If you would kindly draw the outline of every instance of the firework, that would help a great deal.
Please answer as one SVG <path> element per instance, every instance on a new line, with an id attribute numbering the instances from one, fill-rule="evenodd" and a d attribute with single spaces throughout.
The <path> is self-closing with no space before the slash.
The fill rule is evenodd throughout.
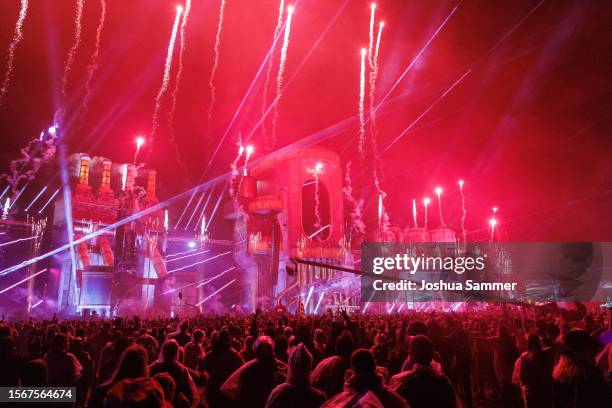
<path id="1" fill-rule="evenodd" d="M 237 176 L 238 178 L 239 173 L 237 168 L 238 162 L 245 150 L 240 139 L 237 144 L 239 145 L 238 153 L 235 159 L 231 163 L 231 172 L 230 187 L 229 194 L 230 192 L 230 197 L 234 197 L 236 192 L 235 189 L 235 180 Z M 241 139 L 241 136 L 238 137 Z"/>
<path id="2" fill-rule="evenodd" d="M 361 155 L 363 159 L 364 154 L 365 134 L 365 119 L 364 110 L 365 88 L 365 64 L 366 50 L 364 47 L 361 51 L 360 78 L 359 89 L 359 143 L 358 147 L 360 155 Z"/>
<path id="3" fill-rule="evenodd" d="M 371 61 L 369 77 L 369 107 L 370 117 L 369 117 L 372 136 L 372 146 L 376 154 L 377 152 L 377 137 L 376 114 L 374 107 L 374 102 L 376 94 L 376 82 L 378 74 L 378 58 L 381 39 L 382 29 L 384 26 L 384 22 L 380 22 L 374 54 L 371 58 Z"/>
<path id="4" fill-rule="evenodd" d="M 276 43 L 278 37 L 279 37 L 282 25 L 283 18 L 284 4 L 284 0 L 280 0 L 278 17 L 276 26 L 274 32 L 274 39 L 268 63 L 263 91 L 262 100 L 262 117 L 266 116 L 267 93 L 271 76 L 273 61 L 272 57 Z M 265 120 L 261 125 L 266 148 L 270 147 L 267 138 L 265 124 Z"/>
<path id="5" fill-rule="evenodd" d="M 424 211 L 424 228 L 427 229 L 428 227 L 428 207 L 430 203 L 431 202 L 429 198 L 425 198 L 423 199 Z"/>
<path id="6" fill-rule="evenodd" d="M 77 0 L 76 3 L 75 29 L 73 43 L 69 51 L 67 59 L 64 68 L 61 85 L 61 91 L 62 99 L 61 106 L 56 111 L 54 117 L 54 124 L 58 125 L 62 124 L 65 111 L 65 105 L 67 96 L 68 80 L 81 40 L 82 24 L 82 20 L 84 4 L 84 0 Z"/>
<path id="7" fill-rule="evenodd" d="M 319 174 L 322 169 L 322 163 L 317 163 L 315 167 L 315 221 L 315 225 L 314 223 L 315 228 L 321 228 L 321 224 L 320 203 L 319 178 Z"/>
<path id="8" fill-rule="evenodd" d="M 441 199 L 441 195 L 443 191 L 441 187 L 437 187 L 436 186 L 435 191 L 437 197 L 439 214 L 440 220 L 441 228 L 447 228 L 447 227 L 444 221 L 442 208 Z"/>
<path id="9" fill-rule="evenodd" d="M 463 190 L 464 181 L 463 180 L 459 180 L 458 182 L 461 199 L 461 206 L 462 210 L 461 221 L 461 229 L 464 243 L 465 242 L 467 242 L 467 235 L 465 227 L 465 223 L 467 214 L 467 212 L 465 204 L 465 198 Z"/>
<path id="10" fill-rule="evenodd" d="M 223 23 L 225 6 L 226 0 L 221 0 L 219 11 L 219 17 L 216 35 L 215 39 L 214 52 L 214 61 L 208 83 L 210 91 L 210 103 L 207 111 L 208 123 L 208 127 L 210 131 L 210 124 L 212 116 L 212 112 L 216 101 L 216 90 L 214 82 L 216 72 L 219 64 L 220 48 L 220 43 Z"/>
<path id="11" fill-rule="evenodd" d="M 136 165 L 137 160 L 139 152 L 140 152 L 141 148 L 145 143 L 145 138 L 142 136 L 138 136 L 135 141 L 136 147 L 134 155 L 134 165 Z"/>
<path id="12" fill-rule="evenodd" d="M 8 48 L 7 67 L 0 91 L 0 105 L 2 104 L 2 100 L 8 89 L 14 66 L 14 57 L 17 46 L 23 37 L 23 24 L 27 14 L 28 4 L 28 0 L 21 0 L 21 6 L 18 19 L 15 28 L 13 38 Z"/>
<path id="13" fill-rule="evenodd" d="M 247 168 L 250 157 L 252 154 L 254 150 L 253 146 L 252 145 L 248 145 L 246 148 L 246 155 L 245 159 L 243 175 L 246 176 L 247 176 Z"/>
<path id="14" fill-rule="evenodd" d="M 168 115 L 168 123 L 170 140 L 174 146 L 177 160 L 182 168 L 186 169 L 181 159 L 180 152 L 175 140 L 175 131 L 173 125 L 173 119 L 176 109 L 178 93 L 183 70 L 183 58 L 185 47 L 185 30 L 188 20 L 191 8 L 191 0 L 186 0 L 185 4 L 185 8 L 183 13 L 180 27 L 179 42 L 178 67 L 175 79 L 175 85 L 171 97 L 171 106 Z"/>
<path id="15" fill-rule="evenodd" d="M 90 63 L 87 68 L 87 78 L 85 84 L 85 95 L 83 99 L 83 108 L 81 115 L 85 115 L 87 111 L 88 107 L 88 103 L 90 99 L 91 89 L 91 83 L 95 72 L 98 68 L 98 62 L 100 51 L 100 46 L 101 36 L 105 21 L 106 15 L 106 0 L 100 0 L 101 13 L 96 32 L 95 48 L 93 53 L 91 57 Z"/>
<path id="16" fill-rule="evenodd" d="M 418 228 L 417 213 L 416 199 L 413 199 L 412 202 L 412 211 L 414 226 L 416 228 Z"/>
<path id="17" fill-rule="evenodd" d="M 181 15 L 183 10 L 181 6 L 177 6 L 176 10 L 176 14 L 171 35 L 169 42 L 164 68 L 164 71 L 161 84 L 155 99 L 155 103 L 150 134 L 151 142 L 149 146 L 149 152 L 151 152 L 154 143 L 155 136 L 158 126 L 158 120 L 162 99 L 168 88 L 172 63 L 172 58 Z"/>
<path id="18" fill-rule="evenodd" d="M 351 166 L 351 162 L 348 162 L 346 166 L 345 182 L 345 186 L 343 188 L 343 192 L 347 200 L 353 205 L 353 209 L 350 215 L 351 221 L 351 230 L 361 234 L 365 233 L 365 225 L 362 219 L 363 199 L 356 200 L 353 196 L 352 191 Z"/>
<path id="19" fill-rule="evenodd" d="M 287 53 L 289 44 L 292 16 L 294 9 L 293 5 L 287 8 L 287 18 L 285 26 L 285 30 L 281 50 L 277 80 L 276 98 L 273 107 L 272 130 L 272 134 L 270 143 L 272 148 L 276 142 L 276 129 L 279 115 L 278 106 L 282 93 L 283 78 L 284 74 L 287 57 Z"/>
<path id="20" fill-rule="evenodd" d="M 495 218 L 491 218 L 489 221 L 490 227 L 490 242 L 494 242 L 495 236 L 495 228 L 497 224 L 497 220 Z"/>

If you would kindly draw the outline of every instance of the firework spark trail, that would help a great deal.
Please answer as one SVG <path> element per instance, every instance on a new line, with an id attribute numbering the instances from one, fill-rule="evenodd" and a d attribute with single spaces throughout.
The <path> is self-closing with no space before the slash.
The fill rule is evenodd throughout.
<path id="1" fill-rule="evenodd" d="M 441 199 L 442 189 L 438 186 L 435 190 L 435 192 L 437 196 L 438 208 L 439 212 L 440 224 L 441 228 L 447 228 L 447 227 L 444 221 L 443 214 Z"/>
<path id="2" fill-rule="evenodd" d="M 387 197 L 387 193 L 382 189 L 380 181 L 377 174 L 377 170 L 374 170 L 374 181 L 375 187 L 379 195 L 379 224 L 380 230 L 384 235 L 385 237 L 390 227 L 388 214 L 384 205 L 384 201 Z"/>
<path id="3" fill-rule="evenodd" d="M 106 0 L 100 0 L 101 14 L 96 32 L 95 49 L 91 57 L 90 63 L 87 68 L 87 78 L 85 84 L 85 94 L 83 100 L 83 104 L 81 116 L 83 116 L 87 113 L 89 101 L 91 97 L 91 83 L 95 72 L 98 68 L 98 62 L 100 51 L 101 36 L 105 21 L 106 15 Z"/>
<path id="4" fill-rule="evenodd" d="M 316 171 L 315 174 L 315 222 L 314 227 L 318 229 L 322 226 L 321 222 L 320 203 L 319 177 L 318 171 Z"/>
<path id="5" fill-rule="evenodd" d="M 0 91 L 0 106 L 1 106 L 3 98 L 8 90 L 14 66 L 14 61 L 15 51 L 19 43 L 23 37 L 23 33 L 22 28 L 27 14 L 28 0 L 21 0 L 21 6 L 18 19 L 16 24 L 13 38 L 8 48 L 7 67 Z"/>
<path id="6" fill-rule="evenodd" d="M 364 98 L 365 100 L 365 62 L 366 50 L 362 48 L 361 53 L 360 75 L 359 90 L 359 105 L 358 103 L 359 111 L 359 140 L 358 149 L 360 154 L 363 159 L 364 155 L 365 131 Z"/>
<path id="7" fill-rule="evenodd" d="M 461 220 L 461 229 L 464 243 L 467 242 L 467 235 L 465 227 L 465 223 L 467 214 L 467 212 L 465 204 L 465 196 L 463 190 L 464 181 L 463 180 L 459 180 L 458 185 L 459 183 L 459 188 L 461 199 L 461 207 L 462 211 Z"/>
<path id="8" fill-rule="evenodd" d="M 272 132 L 270 143 L 272 148 L 276 145 L 276 132 L 279 115 L 278 106 L 282 95 L 283 79 L 286 64 L 290 35 L 292 16 L 294 9 L 292 5 L 287 8 L 287 19 L 286 19 L 284 36 L 280 56 L 279 67 L 277 77 L 276 97 L 273 105 Z"/>
<path id="9" fill-rule="evenodd" d="M 373 70 L 374 68 L 373 56 L 374 38 L 374 30 L 375 14 L 376 4 L 372 2 L 371 7 L 371 11 L 369 27 L 369 43 L 367 53 L 368 51 L 368 58 L 370 69 Z"/>
<path id="10" fill-rule="evenodd" d="M 54 125 L 60 125 L 62 124 L 65 112 L 65 105 L 67 97 L 68 83 L 69 76 L 76 57 L 76 52 L 77 52 L 81 42 L 82 24 L 83 11 L 84 5 L 84 0 L 77 0 L 76 3 L 75 30 L 73 43 L 69 51 L 67 59 L 64 68 L 61 85 L 61 96 L 62 98 L 60 107 L 56 111 L 54 117 Z"/>
<path id="11" fill-rule="evenodd" d="M 418 228 L 417 213 L 416 199 L 413 199 L 412 202 L 412 210 L 413 216 L 414 228 Z"/>
<path id="12" fill-rule="evenodd" d="M 175 43 L 179 25 L 180 18 L 182 13 L 182 7 L 178 6 L 176 10 L 176 14 L 171 35 L 169 42 L 162 80 L 161 84 L 155 99 L 155 103 L 150 134 L 149 151 L 149 155 L 151 152 L 154 144 L 155 136 L 158 127 L 159 111 L 160 111 L 162 98 L 167 91 L 169 82 Z"/>
<path id="13" fill-rule="evenodd" d="M 430 199 L 429 198 L 425 198 L 423 201 L 424 209 L 424 227 L 427 231 L 428 225 L 428 207 L 430 203 Z"/>
<path id="14" fill-rule="evenodd" d="M 269 84 L 271 77 L 273 62 L 272 55 L 268 60 L 268 64 L 264 86 L 263 90 L 262 103 L 262 117 L 265 117 L 266 114 L 267 96 Z M 279 8 L 279 12 L 276 26 L 274 32 L 274 41 L 272 47 L 272 54 L 276 44 L 277 39 L 280 35 L 283 19 L 284 4 L 284 0 L 280 0 Z M 267 135 L 264 121 L 261 126 L 262 128 L 262 133 L 265 144 L 266 149 L 270 148 L 269 147 L 269 142 L 267 139 Z"/>
<path id="15" fill-rule="evenodd" d="M 374 108 L 374 104 L 376 93 L 376 83 L 379 70 L 378 63 L 378 58 L 380 46 L 382 31 L 384 24 L 382 21 L 379 26 L 374 54 L 372 60 L 371 69 L 369 75 L 369 118 L 371 131 L 372 147 L 375 155 L 378 155 L 377 142 L 377 138 L 376 113 Z"/>
<path id="16" fill-rule="evenodd" d="M 175 85 L 171 97 L 171 106 L 169 110 L 168 116 L 169 134 L 171 143 L 174 145 L 176 156 L 180 166 L 185 170 L 185 166 L 181 158 L 180 151 L 175 139 L 175 130 L 173 124 L 173 120 L 176 109 L 178 93 L 183 70 L 183 58 L 185 47 L 185 30 L 188 20 L 191 8 L 191 0 L 186 0 L 180 27 L 179 44 L 178 67 L 175 79 Z"/>
<path id="17" fill-rule="evenodd" d="M 221 0 L 219 11 L 219 17 L 217 30 L 215 39 L 214 52 L 215 56 L 213 65 L 209 79 L 210 97 L 210 103 L 207 111 L 208 123 L 208 128 L 210 133 L 210 126 L 211 122 L 212 114 L 216 100 L 216 90 L 214 82 L 216 72 L 219 64 L 220 48 L 220 44 L 222 29 L 224 14 L 226 0 Z"/>
<path id="18" fill-rule="evenodd" d="M 238 162 L 244 152 L 244 147 L 241 141 L 241 136 L 239 136 L 239 140 L 236 144 L 239 146 L 238 153 L 234 160 L 231 163 L 231 175 L 232 175 L 229 186 L 229 191 L 230 197 L 234 198 L 236 193 L 235 184 L 235 179 L 239 176 L 238 167 Z"/>
<path id="19" fill-rule="evenodd" d="M 353 195 L 352 181 L 351 176 L 351 167 L 352 163 L 348 162 L 346 166 L 345 185 L 342 190 L 346 199 L 353 205 L 353 209 L 350 215 L 351 223 L 352 230 L 353 230 L 361 234 L 365 234 L 365 226 L 362 215 L 363 213 L 363 199 L 356 200 Z"/>

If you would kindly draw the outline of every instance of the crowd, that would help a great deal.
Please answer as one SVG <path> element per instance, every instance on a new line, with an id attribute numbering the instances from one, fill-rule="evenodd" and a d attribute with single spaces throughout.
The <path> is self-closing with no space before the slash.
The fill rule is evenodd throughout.
<path id="1" fill-rule="evenodd" d="M 166 319 L 117 318 L 113 320 L 53 320 L 1 321 L 0 329 L 0 385 L 13 387 L 64 386 L 76 387 L 77 407 L 292 407 L 476 407 L 481 406 L 530 407 L 612 407 L 612 342 L 608 311 L 600 308 L 589 312 L 580 305 L 570 312 L 556 308 L 536 314 L 511 306 L 478 311 L 421 313 L 412 311 L 401 314 L 373 315 L 349 314 L 344 311 L 314 316 L 295 316 L 276 311 L 244 316 L 202 316 L 184 320 Z"/>

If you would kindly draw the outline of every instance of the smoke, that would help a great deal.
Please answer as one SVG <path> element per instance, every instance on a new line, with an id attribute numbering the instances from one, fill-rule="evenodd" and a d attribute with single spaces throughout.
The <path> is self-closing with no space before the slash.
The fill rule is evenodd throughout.
<path id="1" fill-rule="evenodd" d="M 282 93 L 282 88 L 287 57 L 290 35 L 293 7 L 289 6 L 287 12 L 287 17 L 282 47 L 280 56 L 279 67 L 277 77 L 276 97 L 274 103 L 274 109 L 272 121 L 272 134 L 270 142 L 270 148 L 273 148 L 276 143 L 276 132 L 279 115 L 278 107 Z"/>
<path id="2" fill-rule="evenodd" d="M 209 107 L 207 111 L 208 128 L 210 132 L 210 126 L 211 122 L 212 114 L 216 100 L 216 90 L 214 82 L 216 72 L 219 64 L 220 52 L 220 44 L 223 22 L 225 6 L 226 0 L 221 0 L 219 12 L 219 17 L 217 30 L 215 39 L 214 52 L 215 56 L 214 61 L 209 80 L 209 86 L 211 95 Z"/>
<path id="3" fill-rule="evenodd" d="M 65 105 L 67 97 L 68 79 L 81 41 L 82 23 L 84 0 L 77 0 L 76 3 L 75 29 L 73 43 L 69 51 L 67 59 L 64 68 L 62 79 L 61 90 L 62 99 L 61 106 L 56 111 L 54 117 L 54 125 L 61 125 L 62 124 L 65 112 Z"/>
<path id="4" fill-rule="evenodd" d="M 353 195 L 351 173 L 351 162 L 348 162 L 346 166 L 345 182 L 345 186 L 343 187 L 343 191 L 345 198 L 353 205 L 353 209 L 350 215 L 351 225 L 351 230 L 360 234 L 365 234 L 365 224 L 363 220 L 363 212 L 364 200 L 360 199 L 356 200 Z"/>
<path id="5" fill-rule="evenodd" d="M 390 226 L 388 214 L 384 205 L 384 202 L 388 194 L 382 189 L 380 181 L 376 170 L 374 170 L 374 181 L 375 187 L 379 195 L 380 202 L 379 215 L 379 226 L 382 237 L 386 237 Z"/>
<path id="6" fill-rule="evenodd" d="M 276 40 L 279 35 L 282 26 L 284 6 L 284 0 L 280 0 L 279 8 L 279 12 L 276 26 L 274 32 L 274 39 L 272 47 L 270 54 L 263 91 L 262 102 L 262 118 L 265 118 L 266 114 L 267 94 L 272 71 L 274 50 L 276 44 Z M 270 142 L 267 138 L 267 135 L 265 125 L 265 120 L 262 120 L 261 128 L 263 137 L 265 144 L 266 149 L 272 148 L 269 146 Z"/>
<path id="7" fill-rule="evenodd" d="M 162 80 L 161 84 L 155 99 L 155 104 L 152 121 L 152 126 L 150 134 L 151 136 L 151 140 L 149 144 L 149 153 L 152 150 L 156 133 L 158 126 L 158 122 L 159 112 L 161 108 L 161 104 L 162 98 L 167 91 L 170 78 L 170 74 L 175 43 L 179 25 L 180 17 L 182 12 L 182 8 L 177 8 L 176 14 L 171 35 L 169 42 Z"/>
<path id="8" fill-rule="evenodd" d="M 54 159 L 56 151 L 56 143 L 57 137 L 50 135 L 45 139 L 38 138 L 30 141 L 25 147 L 21 149 L 21 157 L 12 161 L 9 166 L 9 172 L 1 175 L 0 179 L 6 179 L 10 186 L 12 193 L 16 192 L 20 186 L 34 179 L 37 173 L 43 165 L 48 163 Z"/>
<path id="9" fill-rule="evenodd" d="M 185 29 L 189 17 L 191 6 L 191 0 L 186 0 L 185 7 L 180 27 L 179 45 L 178 68 L 175 79 L 175 85 L 171 97 L 172 97 L 171 106 L 168 114 L 169 136 L 170 140 L 174 147 L 177 160 L 182 169 L 186 172 L 186 168 L 182 160 L 179 147 L 176 142 L 175 135 L 175 130 L 173 125 L 173 121 L 177 103 L 177 97 L 183 70 L 183 58 L 185 47 Z"/>
<path id="10" fill-rule="evenodd" d="M 3 98 L 7 92 L 14 67 L 14 57 L 17 46 L 22 39 L 23 35 L 22 27 L 27 14 L 28 0 L 21 0 L 21 6 L 18 19 L 16 24 L 13 38 L 8 48 L 7 65 L 7 69 L 0 90 L 0 106 L 1 106 Z"/>
<path id="11" fill-rule="evenodd" d="M 92 54 L 90 63 L 87 68 L 87 78 L 85 84 L 85 95 L 83 99 L 83 104 L 81 116 L 84 116 L 87 112 L 89 102 L 91 98 L 91 83 L 95 72 L 98 68 L 98 62 L 100 51 L 101 36 L 105 21 L 106 15 L 106 0 L 100 0 L 101 14 L 96 32 L 95 49 L 93 54 Z"/>

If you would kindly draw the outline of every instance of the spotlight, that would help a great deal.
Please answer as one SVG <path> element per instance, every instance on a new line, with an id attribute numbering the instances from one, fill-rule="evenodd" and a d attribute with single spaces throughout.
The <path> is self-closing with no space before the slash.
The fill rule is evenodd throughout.
<path id="1" fill-rule="evenodd" d="M 196 245 L 197 245 L 195 241 L 189 241 L 188 243 L 188 247 L 192 249 L 196 247 Z"/>

